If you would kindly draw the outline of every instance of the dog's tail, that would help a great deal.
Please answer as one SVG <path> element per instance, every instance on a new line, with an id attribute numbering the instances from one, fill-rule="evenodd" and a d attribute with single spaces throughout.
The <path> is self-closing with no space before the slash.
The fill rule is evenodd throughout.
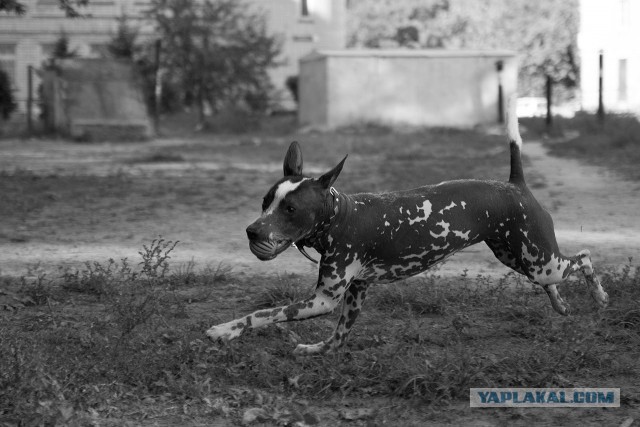
<path id="1" fill-rule="evenodd" d="M 510 156 L 511 158 L 509 182 L 516 184 L 524 184 L 525 183 L 521 157 L 522 138 L 521 138 L 518 127 L 518 121 L 516 111 L 516 98 L 515 96 L 510 99 L 508 109 L 506 120 L 507 120 L 507 131 L 510 147 Z"/>

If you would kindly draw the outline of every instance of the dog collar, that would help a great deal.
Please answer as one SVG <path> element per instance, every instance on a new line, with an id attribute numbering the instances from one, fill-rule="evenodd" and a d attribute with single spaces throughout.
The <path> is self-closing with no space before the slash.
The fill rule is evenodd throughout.
<path id="1" fill-rule="evenodd" d="M 331 211 L 332 212 L 328 219 L 322 221 L 315 225 L 310 235 L 292 244 L 299 252 L 313 263 L 318 264 L 318 261 L 313 258 L 305 251 L 304 246 L 313 247 L 313 244 L 316 243 L 318 237 L 323 234 L 330 226 L 333 220 L 337 215 L 339 211 L 339 192 L 332 186 L 329 191 L 333 204 Z"/>

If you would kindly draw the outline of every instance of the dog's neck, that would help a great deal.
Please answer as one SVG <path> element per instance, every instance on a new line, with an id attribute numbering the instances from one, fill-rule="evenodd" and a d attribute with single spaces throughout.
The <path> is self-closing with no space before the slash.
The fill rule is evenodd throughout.
<path id="1" fill-rule="evenodd" d="M 304 247 L 311 247 L 321 254 L 325 252 L 331 244 L 327 238 L 329 231 L 335 224 L 338 217 L 345 212 L 347 205 L 347 197 L 331 187 L 326 197 L 322 213 L 318 216 L 318 220 L 309 234 L 295 244 L 306 257 L 315 262 L 315 261 L 304 252 Z"/>

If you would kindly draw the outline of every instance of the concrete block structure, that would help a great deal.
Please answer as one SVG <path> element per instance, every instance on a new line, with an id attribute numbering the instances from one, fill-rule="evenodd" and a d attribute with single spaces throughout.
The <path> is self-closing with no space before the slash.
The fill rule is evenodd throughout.
<path id="1" fill-rule="evenodd" d="M 92 141 L 109 140 L 139 140 L 151 138 L 153 134 L 152 124 L 145 103 L 138 76 L 130 62 L 101 59 L 68 59 L 56 61 L 55 65 L 41 71 L 45 105 L 45 122 L 49 130 L 77 139 Z"/>
<path id="2" fill-rule="evenodd" d="M 361 123 L 372 122 L 391 125 L 438 126 L 468 128 L 482 124 L 499 123 L 500 118 L 499 86 L 502 92 L 502 111 L 506 110 L 506 100 L 517 92 L 517 54 L 511 51 L 415 50 L 377 50 L 337 50 L 317 51 L 302 58 L 300 62 L 300 89 L 299 121 L 302 126 L 325 129 Z"/>

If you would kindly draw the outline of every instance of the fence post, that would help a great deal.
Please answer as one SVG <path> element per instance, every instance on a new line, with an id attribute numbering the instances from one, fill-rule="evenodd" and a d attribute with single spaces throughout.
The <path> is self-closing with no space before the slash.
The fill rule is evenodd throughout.
<path id="1" fill-rule="evenodd" d="M 599 52 L 599 84 L 598 105 L 597 116 L 599 121 L 602 122 L 604 121 L 605 111 L 604 113 L 603 96 L 603 52 L 601 49 Z"/>
<path id="2" fill-rule="evenodd" d="M 552 122 L 552 83 L 553 85 L 552 79 L 550 75 L 546 75 L 546 96 L 547 104 L 546 119 L 546 123 L 547 129 L 551 128 Z"/>
<path id="3" fill-rule="evenodd" d="M 496 69 L 498 73 L 498 123 L 504 123 L 504 110 L 503 87 L 503 62 L 504 61 L 500 60 L 496 62 Z"/>
<path id="4" fill-rule="evenodd" d="M 157 137 L 159 134 L 159 119 L 161 106 L 162 88 L 161 75 L 160 64 L 161 44 L 161 40 L 157 39 L 155 43 L 155 76 L 154 99 L 154 118 L 154 130 Z"/>
<path id="5" fill-rule="evenodd" d="M 32 123 L 33 105 L 33 66 L 28 64 L 27 71 L 27 116 L 27 132 L 28 136 L 32 136 L 33 127 Z"/>

